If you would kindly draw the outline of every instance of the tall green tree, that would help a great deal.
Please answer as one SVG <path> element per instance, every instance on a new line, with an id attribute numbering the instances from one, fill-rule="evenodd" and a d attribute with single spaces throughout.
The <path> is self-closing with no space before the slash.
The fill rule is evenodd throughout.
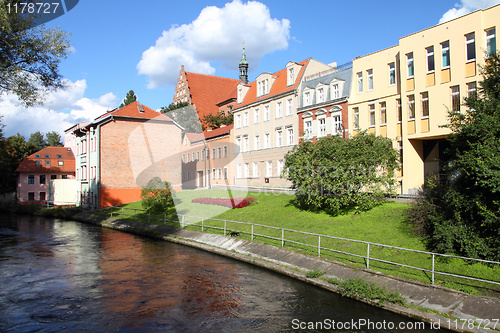
<path id="1" fill-rule="evenodd" d="M 57 147 L 62 147 L 63 145 L 61 141 L 61 137 L 57 132 L 53 131 L 46 133 L 45 138 L 46 136 L 46 142 L 48 146 Z"/>
<path id="2" fill-rule="evenodd" d="M 448 140 L 450 144 L 449 154 L 450 162 L 445 171 L 447 180 L 446 185 L 431 181 L 425 185 L 422 199 L 410 211 L 411 216 L 417 227 L 427 235 L 430 249 L 442 252 L 452 252 L 471 257 L 479 257 L 500 260 L 500 55 L 490 53 L 482 70 L 483 80 L 479 83 L 478 92 L 465 99 L 465 112 L 459 113 L 449 112 L 449 124 L 452 134 Z"/>
<path id="3" fill-rule="evenodd" d="M 137 100 L 137 96 L 135 94 L 133 90 L 130 90 L 127 94 L 123 101 L 120 105 L 119 108 L 123 108 L 123 107 L 132 103 L 136 101 Z"/>
<path id="4" fill-rule="evenodd" d="M 393 186 L 395 182 L 395 171 L 398 167 L 398 155 L 396 150 L 392 148 L 390 139 L 369 134 L 364 131 L 348 140 L 335 136 L 321 138 L 315 143 L 308 141 L 302 141 L 285 156 L 286 178 L 292 182 L 296 192 L 296 204 L 303 208 L 313 210 L 324 210 L 333 215 L 337 215 L 352 209 L 361 210 L 367 210 L 379 203 L 382 198 L 393 193 Z"/>
<path id="5" fill-rule="evenodd" d="M 33 145 L 36 149 L 37 151 L 42 149 L 48 146 L 43 133 L 39 131 L 35 131 L 37 132 L 32 133 L 29 138 L 28 143 Z"/>
<path id="6" fill-rule="evenodd" d="M 33 27 L 32 18 L 24 18 L 19 15 L 7 10 L 7 4 L 19 4 L 20 0 L 5 0 L 0 3 L 0 92 L 8 92 L 16 94 L 24 105 L 29 106 L 43 103 L 46 92 L 56 90 L 64 87 L 64 81 L 59 72 L 59 65 L 62 59 L 66 58 L 70 49 L 68 34 L 58 28 L 48 29 L 43 26 Z"/>

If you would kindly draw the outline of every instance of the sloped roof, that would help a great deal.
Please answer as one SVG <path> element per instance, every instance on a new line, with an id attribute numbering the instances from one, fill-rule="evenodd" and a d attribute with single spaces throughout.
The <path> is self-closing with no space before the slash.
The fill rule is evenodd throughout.
<path id="1" fill-rule="evenodd" d="M 75 173 L 75 157 L 70 147 L 47 147 L 29 156 L 23 160 L 16 170 L 16 172 L 24 172 L 43 173 L 58 172 Z M 46 161 L 50 161 L 50 166 L 46 166 Z M 59 166 L 59 161 L 63 161 L 63 166 Z M 36 161 L 41 161 L 40 165 L 36 165 Z M 45 154 L 50 157 L 45 158 Z M 59 154 L 62 158 L 57 158 Z"/>
<path id="2" fill-rule="evenodd" d="M 101 120 L 102 119 L 109 115 L 127 117 L 141 118 L 150 119 L 155 119 L 172 120 L 171 118 L 148 107 L 136 101 L 135 101 L 119 109 L 117 108 L 113 110 L 109 111 L 102 115 L 96 118 L 95 121 Z"/>
<path id="3" fill-rule="evenodd" d="M 188 82 L 191 98 L 191 103 L 195 106 L 201 120 L 205 115 L 212 114 L 217 114 L 219 110 L 217 104 L 232 98 L 236 98 L 236 87 L 241 81 L 234 79 L 227 78 L 208 75 L 189 72 L 186 72 L 186 78 Z M 232 94 L 235 96 L 230 96 Z"/>
<path id="4" fill-rule="evenodd" d="M 234 109 L 242 107 L 264 99 L 284 93 L 296 89 L 301 80 L 307 64 L 310 59 L 307 59 L 297 64 L 302 66 L 297 76 L 294 84 L 287 87 L 287 69 L 285 68 L 273 74 L 272 74 L 275 78 L 274 82 L 271 87 L 269 93 L 262 96 L 257 97 L 257 81 L 254 81 L 248 84 L 249 89 L 241 103 L 235 105 Z"/>
<path id="5" fill-rule="evenodd" d="M 209 131 L 205 131 L 202 133 L 186 133 L 191 143 L 197 142 L 214 138 L 220 136 L 229 134 L 231 130 L 234 126 L 234 124 L 233 124 L 222 127 Z M 194 134 L 191 139 L 188 134 Z"/>

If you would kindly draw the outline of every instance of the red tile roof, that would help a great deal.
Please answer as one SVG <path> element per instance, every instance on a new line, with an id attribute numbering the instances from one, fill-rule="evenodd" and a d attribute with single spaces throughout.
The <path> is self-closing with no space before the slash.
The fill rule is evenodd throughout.
<path id="1" fill-rule="evenodd" d="M 191 96 L 191 102 L 195 107 L 199 114 L 200 120 L 207 114 L 217 114 L 219 110 L 217 104 L 231 98 L 236 98 L 236 87 L 241 81 L 234 79 L 227 78 L 188 72 L 186 72 L 186 76 Z"/>
<path id="2" fill-rule="evenodd" d="M 75 173 L 75 158 L 72 150 L 68 147 L 47 147 L 31 155 L 24 159 L 16 170 L 16 172 L 26 172 L 41 173 L 58 172 Z M 59 167 L 58 161 L 63 161 L 64 165 Z M 36 165 L 36 161 L 40 161 L 42 165 Z M 46 161 L 50 161 L 50 166 L 46 166 Z M 45 155 L 49 155 L 49 157 L 45 159 Z M 59 154 L 62 158 L 57 158 Z"/>
<path id="3" fill-rule="evenodd" d="M 256 102 L 260 100 L 296 89 L 301 79 L 307 64 L 310 59 L 307 59 L 297 64 L 302 66 L 300 71 L 296 78 L 294 85 L 287 86 L 287 68 L 283 69 L 271 75 L 276 77 L 274 82 L 268 94 L 261 96 L 257 97 L 257 81 L 250 82 L 250 83 L 246 85 L 250 87 L 244 98 L 242 102 L 234 106 L 234 109 Z"/>
<path id="4" fill-rule="evenodd" d="M 150 119 L 158 119 L 171 120 L 171 118 L 148 107 L 136 101 L 135 101 L 119 109 L 117 108 L 113 110 L 109 111 L 102 115 L 96 118 L 95 120 L 101 119 L 109 115 L 117 116 L 130 117 Z"/>
<path id="5" fill-rule="evenodd" d="M 189 134 L 195 134 L 192 138 L 192 140 L 188 135 L 188 137 L 192 143 L 204 140 L 208 140 L 216 137 L 229 134 L 231 130 L 234 126 L 234 124 L 233 124 L 222 127 L 210 131 L 206 131 L 202 133 L 198 134 L 194 133 L 186 133 Z"/>

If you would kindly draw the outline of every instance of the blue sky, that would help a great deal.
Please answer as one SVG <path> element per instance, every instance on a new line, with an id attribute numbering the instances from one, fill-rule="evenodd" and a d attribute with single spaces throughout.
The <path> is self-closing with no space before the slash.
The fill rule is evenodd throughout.
<path id="1" fill-rule="evenodd" d="M 418 2 L 396 1 L 362 1 L 312 0 L 308 2 L 292 0 L 287 1 L 263 0 L 259 2 L 235 1 L 176 1 L 150 0 L 142 2 L 125 0 L 119 1 L 81 0 L 73 10 L 49 23 L 47 27 L 58 27 L 71 34 L 72 53 L 61 63 L 61 73 L 68 81 L 69 89 L 48 95 L 46 106 L 28 109 L 18 106 L 14 96 L 4 95 L 0 104 L 4 134 L 10 137 L 18 132 L 27 137 L 34 131 L 58 131 L 62 136 L 64 130 L 79 121 L 89 120 L 119 105 L 129 90 L 133 89 L 140 102 L 154 109 L 171 104 L 177 76 L 182 63 L 188 71 L 238 78 L 238 65 L 244 40 L 250 65 L 249 79 L 254 80 L 261 72 L 274 72 L 283 68 L 288 61 L 301 61 L 310 57 L 325 63 L 346 63 L 357 57 L 397 44 L 399 38 L 472 11 L 498 4 L 500 0 L 422 0 Z"/>

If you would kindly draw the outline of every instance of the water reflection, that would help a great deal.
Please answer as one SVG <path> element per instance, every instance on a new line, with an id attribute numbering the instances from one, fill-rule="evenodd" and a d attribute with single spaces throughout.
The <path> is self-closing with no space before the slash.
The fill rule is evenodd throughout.
<path id="1" fill-rule="evenodd" d="M 151 240 L 120 232 L 72 222 L 30 217 L 0 216 L 0 319 L 0 331 L 25 332 L 37 331 L 46 332 L 60 331 L 137 332 L 236 332 L 260 330 L 268 332 L 292 332 L 292 320 L 321 321 L 328 319 L 343 321 L 362 318 L 378 321 L 386 320 L 398 323 L 407 319 L 366 305 L 256 267 L 172 243 Z"/>

